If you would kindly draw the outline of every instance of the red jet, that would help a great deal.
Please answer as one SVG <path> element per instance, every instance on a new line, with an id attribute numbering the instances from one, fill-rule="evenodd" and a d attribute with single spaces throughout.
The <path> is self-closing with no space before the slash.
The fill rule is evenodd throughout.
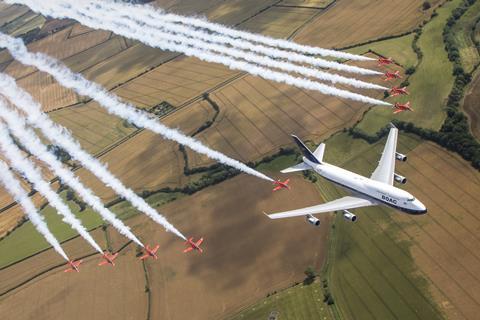
<path id="1" fill-rule="evenodd" d="M 83 261 L 84 260 L 72 261 L 74 260 L 70 261 L 69 260 L 68 265 L 71 267 L 63 271 L 66 272 L 71 272 L 76 271 L 74 272 L 79 272 L 79 266 Z"/>
<path id="2" fill-rule="evenodd" d="M 102 266 L 104 265 L 111 264 L 112 266 L 116 266 L 115 265 L 114 261 L 118 255 L 118 252 L 114 254 L 112 254 L 109 252 L 105 252 L 102 257 L 104 260 L 99 263 L 98 266 Z"/>
<path id="3" fill-rule="evenodd" d="M 190 237 L 186 242 L 187 245 L 190 245 L 182 252 L 187 253 L 193 250 L 197 250 L 201 253 L 203 253 L 203 251 L 200 247 L 200 246 L 204 240 L 205 239 L 201 238 L 196 242 L 194 242 L 193 237 Z"/>
<path id="4" fill-rule="evenodd" d="M 145 250 L 146 250 L 146 254 L 141 257 L 140 256 L 140 260 L 144 260 L 150 257 L 155 258 L 153 259 L 158 259 L 158 257 L 156 253 L 158 251 L 159 247 L 159 245 L 157 245 L 152 249 L 148 246 L 150 245 L 146 245 Z"/>
<path id="5" fill-rule="evenodd" d="M 378 60 L 378 66 L 390 65 L 391 64 L 394 62 L 392 58 L 390 58 L 380 57 Z"/>
<path id="6" fill-rule="evenodd" d="M 399 71 L 394 71 L 396 72 L 386 72 L 384 75 L 384 81 L 389 81 L 395 79 L 402 79 L 402 76 L 401 76 Z"/>
<path id="7" fill-rule="evenodd" d="M 409 95 L 409 93 L 406 88 L 407 87 L 400 88 L 396 87 L 392 87 L 390 90 L 390 93 L 392 97 L 394 97 L 400 95 Z"/>
<path id="8" fill-rule="evenodd" d="M 275 187 L 272 191 L 274 191 L 274 192 L 282 189 L 286 189 L 290 190 L 290 186 L 288 186 L 290 179 L 286 179 L 286 180 L 282 182 L 283 181 L 277 180 L 272 183 L 276 186 Z"/>
<path id="9" fill-rule="evenodd" d="M 413 111 L 413 109 L 411 107 L 410 102 L 404 103 L 406 104 L 401 104 L 397 102 L 398 103 L 395 103 L 394 107 L 396 110 L 394 111 L 394 115 L 395 114 L 405 111 Z"/>

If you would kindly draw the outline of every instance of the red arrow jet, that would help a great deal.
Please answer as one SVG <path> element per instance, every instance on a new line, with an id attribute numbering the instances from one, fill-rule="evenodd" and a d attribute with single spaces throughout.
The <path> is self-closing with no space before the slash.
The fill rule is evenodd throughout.
<path id="1" fill-rule="evenodd" d="M 200 247 L 204 240 L 205 239 L 201 238 L 196 242 L 194 242 L 194 238 L 192 237 L 186 241 L 187 246 L 188 244 L 189 246 L 182 252 L 187 253 L 193 250 L 198 250 L 201 254 L 203 251 Z"/>
<path id="2" fill-rule="evenodd" d="M 396 87 L 392 87 L 390 90 L 390 93 L 392 97 L 394 97 L 400 95 L 409 95 L 409 93 L 406 88 L 407 87 L 400 88 Z"/>
<path id="3" fill-rule="evenodd" d="M 384 74 L 384 81 L 389 81 L 395 79 L 402 79 L 402 76 L 401 76 L 399 71 L 398 70 L 394 72 L 389 72 L 389 71 Z"/>
<path id="4" fill-rule="evenodd" d="M 406 104 L 401 104 L 397 102 L 398 103 L 395 103 L 394 107 L 396 110 L 394 111 L 394 115 L 395 114 L 405 111 L 414 111 L 411 107 L 410 102 L 404 103 Z"/>
<path id="5" fill-rule="evenodd" d="M 156 253 L 158 251 L 159 247 L 158 243 L 152 250 L 149 246 L 150 245 L 146 245 L 145 250 L 146 250 L 146 254 L 141 257 L 140 256 L 140 260 L 144 260 L 150 257 L 155 258 L 153 259 L 158 259 L 158 257 Z"/>
<path id="6" fill-rule="evenodd" d="M 283 189 L 290 189 L 290 186 L 288 184 L 290 180 L 291 179 L 286 179 L 286 180 L 282 182 L 283 181 L 277 180 L 272 183 L 276 186 L 275 187 L 272 191 L 275 191 L 273 192 Z"/>
<path id="7" fill-rule="evenodd" d="M 74 260 L 70 261 L 69 260 L 68 265 L 71 266 L 67 269 L 63 271 L 65 272 L 79 272 L 79 266 L 83 261 L 84 260 L 72 261 Z"/>
<path id="8" fill-rule="evenodd" d="M 104 260 L 99 263 L 98 265 L 101 266 L 105 265 L 110 264 L 113 266 L 115 266 L 114 260 L 115 260 L 118 255 L 118 252 L 114 254 L 113 254 L 109 252 L 105 252 L 102 257 Z"/>
<path id="9" fill-rule="evenodd" d="M 378 66 L 390 65 L 390 64 L 394 63 L 393 59 L 391 58 L 380 57 L 378 60 Z"/>

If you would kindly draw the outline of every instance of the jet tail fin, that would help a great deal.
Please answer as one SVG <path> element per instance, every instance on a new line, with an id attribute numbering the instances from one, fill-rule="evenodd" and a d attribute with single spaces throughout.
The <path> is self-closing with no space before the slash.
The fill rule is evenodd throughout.
<path id="1" fill-rule="evenodd" d="M 293 138 L 295 142 L 301 151 L 305 158 L 314 163 L 319 164 L 321 163 L 321 159 L 320 161 L 315 154 L 316 153 L 323 158 L 323 154 L 325 146 L 321 144 L 315 151 L 315 153 L 312 153 L 298 137 L 294 135 L 292 135 Z"/>

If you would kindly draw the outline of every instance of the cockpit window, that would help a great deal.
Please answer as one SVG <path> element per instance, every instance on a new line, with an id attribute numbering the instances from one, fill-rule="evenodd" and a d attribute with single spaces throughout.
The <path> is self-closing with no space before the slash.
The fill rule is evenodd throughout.
<path id="1" fill-rule="evenodd" d="M 408 198 L 407 201 L 412 202 L 416 199 L 413 197 L 412 198 Z"/>

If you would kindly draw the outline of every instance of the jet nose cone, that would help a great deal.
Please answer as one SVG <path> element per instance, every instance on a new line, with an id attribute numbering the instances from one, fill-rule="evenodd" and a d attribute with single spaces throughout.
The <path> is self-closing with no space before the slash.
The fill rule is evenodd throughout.
<path id="1" fill-rule="evenodd" d="M 414 204 L 417 209 L 420 215 L 421 214 L 425 214 L 427 213 L 427 209 L 425 205 L 421 202 L 418 200 L 416 200 Z"/>

